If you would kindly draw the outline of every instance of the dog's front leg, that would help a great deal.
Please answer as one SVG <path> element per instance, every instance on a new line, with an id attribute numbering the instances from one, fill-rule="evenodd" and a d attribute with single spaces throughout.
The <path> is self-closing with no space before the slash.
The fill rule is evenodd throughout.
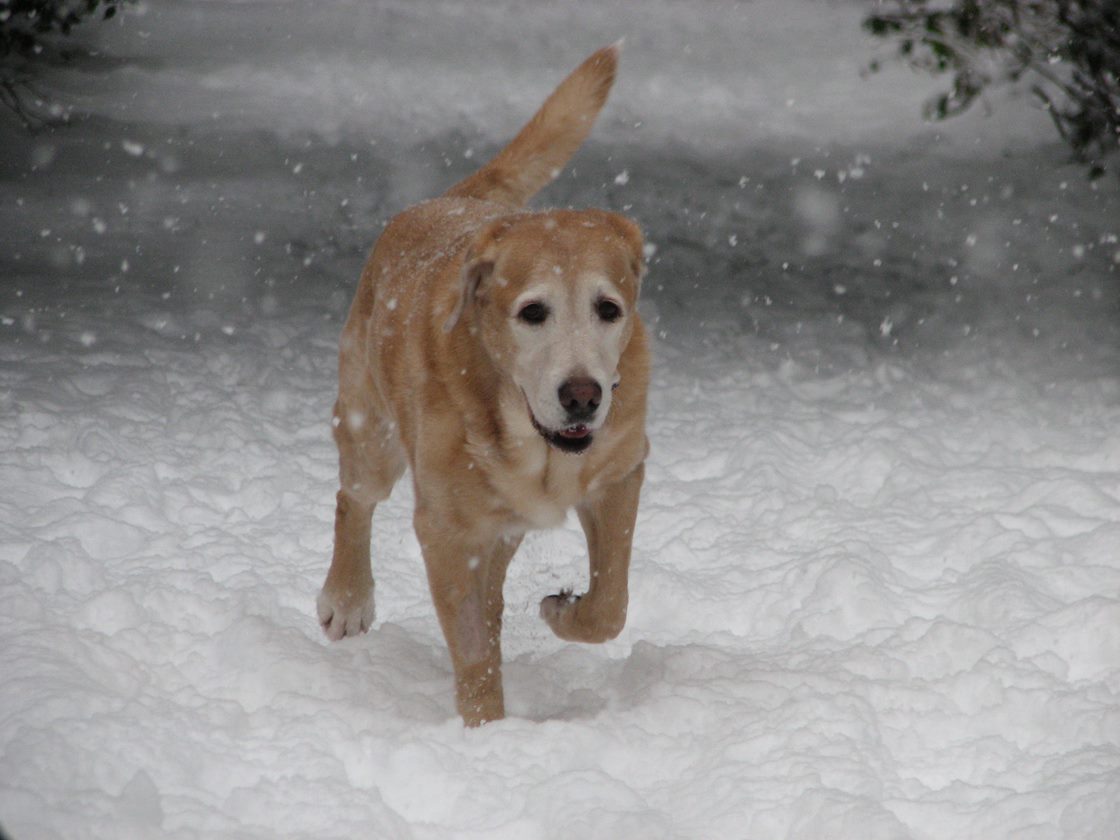
<path id="1" fill-rule="evenodd" d="M 541 603 L 541 614 L 557 636 L 565 640 L 596 643 L 615 638 L 625 626 L 628 602 L 628 574 L 633 534 L 640 491 L 644 475 L 644 465 L 640 465 L 617 484 L 606 487 L 593 498 L 577 509 L 587 540 L 590 560 L 590 580 L 588 592 L 580 597 L 564 594 L 546 597 Z"/>
<path id="2" fill-rule="evenodd" d="M 332 641 L 368 631 L 374 619 L 373 581 L 370 556 L 371 522 L 375 505 L 356 500 L 343 490 L 338 493 L 336 503 L 334 549 L 328 574 L 317 600 L 318 616 L 324 631 Z"/>
<path id="3" fill-rule="evenodd" d="M 417 513 L 416 530 L 422 549 L 432 597 L 449 650 L 455 675 L 457 709 L 467 726 L 475 726 L 505 717 L 501 670 L 501 617 L 504 604 L 502 590 L 507 566 L 520 540 L 495 539 L 490 545 L 464 541 L 452 528 Z"/>
<path id="4" fill-rule="evenodd" d="M 405 459 L 396 440 L 393 424 L 378 418 L 375 409 L 367 399 L 344 400 L 341 396 L 335 408 L 334 438 L 339 449 L 341 486 L 336 498 L 334 551 L 326 579 L 317 600 L 318 617 L 325 633 L 332 641 L 366 632 L 374 620 L 374 586 L 370 556 L 371 520 L 376 505 L 387 498 L 405 468 Z"/>

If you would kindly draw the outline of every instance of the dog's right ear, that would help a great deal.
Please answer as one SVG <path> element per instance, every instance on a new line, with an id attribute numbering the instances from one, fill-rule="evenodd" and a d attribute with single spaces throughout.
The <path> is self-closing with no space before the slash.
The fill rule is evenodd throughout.
<path id="1" fill-rule="evenodd" d="M 443 325 L 444 333 L 450 333 L 459 321 L 469 304 L 473 302 L 477 291 L 482 282 L 493 272 L 494 264 L 492 260 L 475 257 L 469 252 L 461 273 L 459 295 L 453 310 Z"/>
<path id="2" fill-rule="evenodd" d="M 497 246 L 499 238 L 511 226 L 504 219 L 486 227 L 481 231 L 467 250 L 460 278 L 459 296 L 453 309 L 443 326 L 444 333 L 450 333 L 460 320 L 470 304 L 474 301 L 477 292 L 482 283 L 490 277 L 494 270 L 497 256 Z"/>

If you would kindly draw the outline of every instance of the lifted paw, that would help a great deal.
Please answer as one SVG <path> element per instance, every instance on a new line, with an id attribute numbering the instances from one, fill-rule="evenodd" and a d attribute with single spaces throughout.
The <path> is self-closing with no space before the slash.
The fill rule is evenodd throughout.
<path id="1" fill-rule="evenodd" d="M 543 619 L 552 626 L 555 620 L 566 610 L 579 601 L 581 596 L 573 594 L 572 590 L 568 589 L 556 594 L 545 597 L 540 603 L 540 614 Z"/>
<path id="2" fill-rule="evenodd" d="M 570 590 L 563 590 L 558 594 L 547 596 L 540 603 L 540 616 L 559 638 L 569 641 L 582 641 L 586 640 L 579 631 L 574 608 L 579 602 L 581 596 L 576 595 Z"/>
<path id="3" fill-rule="evenodd" d="M 575 595 L 570 591 L 563 592 L 544 598 L 540 605 L 540 615 L 558 637 L 567 641 L 591 643 L 601 643 L 617 637 L 625 623 L 626 613 L 625 602 L 617 602 L 613 605 L 606 604 L 592 596 Z"/>

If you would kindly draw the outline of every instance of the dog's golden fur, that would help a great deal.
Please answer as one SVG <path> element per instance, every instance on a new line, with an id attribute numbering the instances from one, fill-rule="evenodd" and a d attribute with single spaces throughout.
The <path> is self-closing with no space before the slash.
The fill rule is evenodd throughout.
<path id="1" fill-rule="evenodd" d="M 580 597 L 553 594 L 541 602 L 541 615 L 560 638 L 597 643 L 618 635 L 626 619 L 631 541 L 648 445 L 644 429 L 649 360 L 646 334 L 636 309 L 643 264 L 641 234 L 625 217 L 598 210 L 527 212 L 524 202 L 553 179 L 586 137 L 609 92 L 617 66 L 618 46 L 596 51 L 558 87 L 511 143 L 483 168 L 442 195 L 402 212 L 386 227 L 366 265 L 340 341 L 339 395 L 334 414 L 334 435 L 341 457 L 334 554 L 318 603 L 319 618 L 331 640 L 366 631 L 374 618 L 369 526 L 375 505 L 386 498 L 407 465 L 412 471 L 416 502 L 414 519 L 432 594 L 454 667 L 458 711 L 469 726 L 503 717 L 500 640 L 504 580 L 508 563 L 526 530 L 557 526 L 574 507 L 586 534 L 590 559 L 590 589 Z"/>

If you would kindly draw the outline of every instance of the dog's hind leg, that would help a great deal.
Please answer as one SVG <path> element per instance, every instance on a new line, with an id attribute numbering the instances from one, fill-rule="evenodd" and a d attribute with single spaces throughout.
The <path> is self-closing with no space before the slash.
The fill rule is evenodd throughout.
<path id="1" fill-rule="evenodd" d="M 644 475 L 644 466 L 640 465 L 617 484 L 606 487 L 593 499 L 576 509 L 587 538 L 590 561 L 590 580 L 588 592 L 581 596 L 566 594 L 547 596 L 540 606 L 541 615 L 557 636 L 565 640 L 596 643 L 615 638 L 625 626 L 628 603 L 628 574 L 632 541 L 640 490 Z"/>
<path id="2" fill-rule="evenodd" d="M 374 586 L 370 555 L 371 521 L 375 506 L 389 496 L 393 486 L 405 469 L 405 459 L 392 424 L 377 415 L 368 400 L 345 401 L 340 397 L 334 411 L 334 435 L 340 457 L 340 489 L 337 495 L 333 557 L 325 582 L 317 600 L 318 618 L 328 638 L 335 640 L 367 631 L 374 620 Z"/>

